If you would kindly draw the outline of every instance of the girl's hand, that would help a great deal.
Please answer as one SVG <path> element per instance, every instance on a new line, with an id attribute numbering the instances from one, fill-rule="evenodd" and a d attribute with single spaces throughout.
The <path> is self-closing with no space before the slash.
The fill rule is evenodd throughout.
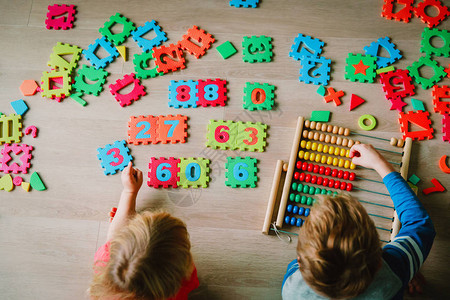
<path id="1" fill-rule="evenodd" d="M 124 189 L 124 191 L 137 194 L 143 182 L 143 176 L 142 171 L 136 168 L 133 168 L 131 162 L 129 162 L 128 166 L 123 170 L 121 175 L 121 179 Z"/>

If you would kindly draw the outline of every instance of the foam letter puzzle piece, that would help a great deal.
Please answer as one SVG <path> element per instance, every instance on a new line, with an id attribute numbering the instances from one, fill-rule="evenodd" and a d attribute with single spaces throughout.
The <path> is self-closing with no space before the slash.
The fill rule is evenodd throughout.
<path id="1" fill-rule="evenodd" d="M 349 110 L 351 111 L 357 107 L 365 102 L 366 101 L 362 98 L 352 93 L 350 103 L 350 108 Z"/>
<path id="2" fill-rule="evenodd" d="M 431 182 L 433 185 L 433 187 L 430 187 L 422 190 L 423 194 L 426 195 L 431 194 L 429 193 L 439 192 L 443 192 L 445 191 L 445 187 L 435 178 L 434 177 L 431 181 Z"/>
<path id="3" fill-rule="evenodd" d="M 384 4 L 382 10 L 381 16 L 389 20 L 393 19 L 397 21 L 408 23 L 410 21 L 412 14 L 414 0 L 384 0 Z M 401 4 L 401 10 L 396 8 Z"/>
<path id="4" fill-rule="evenodd" d="M 417 99 L 411 98 L 411 103 L 413 107 L 413 109 L 423 111 L 425 111 L 425 107 L 423 101 Z"/>
<path id="5" fill-rule="evenodd" d="M 289 52 L 289 56 L 296 60 L 300 60 L 305 57 L 318 57 L 322 52 L 322 47 L 324 46 L 324 42 L 319 39 L 309 36 L 301 34 L 299 34 L 295 39 L 293 44 L 291 48 L 291 52 Z"/>
<path id="6" fill-rule="evenodd" d="M 183 80 L 177 81 L 171 80 L 169 87 L 169 101 L 168 103 L 169 107 L 179 108 L 181 107 L 186 108 L 193 107 L 197 107 L 197 103 L 198 99 L 197 94 L 198 91 L 196 87 L 198 82 L 192 80 L 184 81 Z"/>
<path id="7" fill-rule="evenodd" d="M 28 111 L 28 107 L 26 103 L 23 99 L 19 99 L 19 100 L 14 101 L 10 103 L 16 113 L 17 114 L 22 116 Z"/>
<path id="8" fill-rule="evenodd" d="M 446 162 L 447 156 L 448 155 L 443 155 L 440 159 L 439 164 L 439 168 L 445 173 L 450 174 L 450 169 Z"/>
<path id="9" fill-rule="evenodd" d="M 103 69 L 98 69 L 91 67 L 87 65 L 83 65 L 82 68 L 77 71 L 78 75 L 75 77 L 73 86 L 76 90 L 85 94 L 92 94 L 98 96 L 103 89 L 103 84 L 105 83 L 108 72 Z M 90 82 L 95 82 L 93 83 L 86 83 L 86 78 Z"/>
<path id="10" fill-rule="evenodd" d="M 433 134 L 434 130 L 431 127 L 431 121 L 429 118 L 429 112 L 420 111 L 414 112 L 415 111 L 410 111 L 406 113 L 400 112 L 400 116 L 399 121 L 403 135 L 404 141 L 407 137 L 411 137 L 413 139 L 422 140 L 426 138 L 431 139 L 433 138 Z M 424 129 L 423 130 L 415 131 L 410 131 L 409 128 L 410 123 L 414 124 Z"/>
<path id="11" fill-rule="evenodd" d="M 43 72 L 43 76 L 41 78 L 41 93 L 42 97 L 46 97 L 50 99 L 61 98 L 65 97 L 70 96 L 70 92 L 72 88 L 71 83 L 70 72 L 66 70 L 54 70 L 50 72 Z M 55 99 L 59 102 L 61 100 Z M 59 83 L 62 86 L 58 86 Z"/>
<path id="12" fill-rule="evenodd" d="M 243 151 L 256 151 L 263 152 L 266 145 L 266 141 L 265 140 L 267 135 L 266 131 L 268 126 L 259 122 L 255 123 L 247 122 L 237 122 L 237 135 L 235 141 L 235 147 L 233 148 Z"/>
<path id="13" fill-rule="evenodd" d="M 243 108 L 251 111 L 256 110 L 271 110 L 274 104 L 275 93 L 274 95 L 275 86 L 271 85 L 267 83 L 254 83 L 246 82 L 246 86 L 244 88 L 244 101 Z"/>
<path id="14" fill-rule="evenodd" d="M 108 41 L 107 41 L 105 37 L 99 38 L 101 39 L 96 39 L 94 43 L 89 45 L 87 49 L 83 50 L 82 52 L 87 60 L 97 69 L 102 68 L 106 68 L 106 66 L 110 64 L 115 58 L 119 56 L 119 53 L 115 47 Z M 99 58 L 96 54 L 96 52 L 99 48 L 99 47 L 103 48 L 109 55 L 103 58 Z"/>
<path id="15" fill-rule="evenodd" d="M 180 158 L 180 163 L 178 164 L 179 170 L 178 176 L 179 178 L 179 186 L 186 188 L 192 187 L 195 188 L 201 187 L 206 188 L 210 179 L 208 175 L 210 171 L 209 165 L 210 161 L 204 158 Z"/>
<path id="16" fill-rule="evenodd" d="M 10 191 L 14 188 L 13 180 L 11 176 L 11 175 L 8 174 L 1 177 L 0 178 L 0 190 L 4 190 L 9 192 Z"/>
<path id="17" fill-rule="evenodd" d="M 169 142 L 173 144 L 178 142 L 185 143 L 187 136 L 187 116 L 177 115 L 176 116 L 170 115 L 165 116 L 158 116 L 158 141 L 164 144 L 169 143 Z"/>
<path id="18" fill-rule="evenodd" d="M 127 143 L 136 145 L 141 144 L 146 145 L 149 144 L 154 144 L 158 143 L 158 137 L 157 133 L 158 125 L 158 117 L 153 116 L 151 115 L 145 116 L 140 116 L 134 117 L 136 116 L 131 116 L 128 125 L 128 136 Z"/>
<path id="19" fill-rule="evenodd" d="M 33 150 L 33 147 L 25 144 L 9 144 L 5 143 L 1 152 L 2 156 L 0 159 L 0 171 L 7 173 L 11 172 L 15 174 L 20 173 L 24 173 L 24 174 L 28 173 L 28 169 L 30 168 L 30 161 L 32 157 L 31 151 Z M 11 153 L 16 156 L 20 155 L 21 166 L 17 163 L 12 161 Z"/>
<path id="20" fill-rule="evenodd" d="M 420 18 L 422 22 L 427 24 L 431 28 L 437 26 L 449 16 L 450 12 L 447 6 L 443 5 L 441 1 L 437 0 L 425 0 L 421 2 L 413 9 L 416 16 Z M 435 16 L 434 13 L 429 16 L 429 10 L 426 9 L 429 7 L 434 7 L 438 12 Z"/>
<path id="21" fill-rule="evenodd" d="M 154 78 L 158 76 L 162 76 L 165 74 L 162 72 L 158 72 L 157 70 L 158 66 L 156 65 L 152 68 L 148 69 L 150 65 L 149 64 L 150 61 L 155 60 L 154 56 L 153 58 L 153 51 L 151 50 L 148 52 L 144 52 L 141 54 L 135 54 L 134 57 L 133 61 L 135 73 L 137 78 L 140 78 L 145 79 L 151 77 L 149 78 Z"/>
<path id="22" fill-rule="evenodd" d="M 130 21 L 125 17 L 118 13 L 114 14 L 116 15 L 111 16 L 109 20 L 105 23 L 103 27 L 99 29 L 100 33 L 116 46 L 120 45 L 125 42 L 126 39 L 136 28 L 133 22 Z M 122 31 L 118 33 L 113 33 L 112 28 L 117 24 L 123 25 Z"/>
<path id="23" fill-rule="evenodd" d="M 197 89 L 198 90 L 197 95 L 198 99 L 196 103 L 202 107 L 211 106 L 215 107 L 216 105 L 225 106 L 228 99 L 227 96 L 226 80 L 223 80 L 218 78 L 214 80 L 208 79 L 206 81 L 198 80 Z"/>
<path id="24" fill-rule="evenodd" d="M 143 26 L 138 27 L 136 30 L 131 33 L 133 39 L 143 51 L 143 52 L 147 52 L 160 45 L 167 40 L 166 34 L 156 22 L 154 19 L 150 22 L 146 22 Z M 153 31 L 156 36 L 150 40 L 142 37 L 147 34 L 152 31 Z"/>
<path id="25" fill-rule="evenodd" d="M 101 162 L 101 166 L 104 170 L 104 175 L 115 174 L 119 170 L 121 171 L 127 166 L 129 162 L 133 160 L 133 157 L 129 154 L 130 150 L 126 145 L 125 139 L 120 141 L 116 141 L 112 144 L 107 145 L 103 148 L 97 148 L 98 153 L 97 157 Z"/>
<path id="26" fill-rule="evenodd" d="M 254 188 L 256 187 L 256 183 L 258 179 L 257 175 L 258 169 L 256 165 L 257 163 L 257 158 L 245 157 L 246 158 L 238 157 L 234 158 L 230 157 L 227 157 L 226 170 L 225 176 L 226 178 L 225 185 L 230 186 L 234 188 L 240 187 L 245 188 L 249 187 Z"/>
<path id="27" fill-rule="evenodd" d="M 134 73 L 125 75 L 122 79 L 117 80 L 115 84 L 109 85 L 110 90 L 111 94 L 115 96 L 116 101 L 123 107 L 130 105 L 135 101 L 138 101 L 142 96 L 146 95 L 145 88 L 140 82 L 140 80 L 136 78 Z M 132 91 L 127 94 L 120 94 L 119 91 L 133 83 L 133 87 Z"/>
<path id="28" fill-rule="evenodd" d="M 170 187 L 177 188 L 177 184 L 179 180 L 178 174 L 180 170 L 178 166 L 180 159 L 176 159 L 172 157 L 168 159 L 161 157 L 158 159 L 152 156 L 149 166 L 149 170 L 148 174 L 149 180 L 147 183 L 149 187 L 150 186 L 157 188 L 161 187 L 168 188 Z"/>
<path id="29" fill-rule="evenodd" d="M 8 116 L 4 115 L 0 115 L 0 146 L 4 143 L 21 143 L 21 137 L 23 136 L 22 131 L 22 119 L 20 115 L 12 114 Z"/>
<path id="30" fill-rule="evenodd" d="M 222 57 L 224 59 L 226 59 L 237 53 L 237 51 L 233 44 L 229 41 L 227 41 L 216 47 L 216 49 Z"/>
<path id="31" fill-rule="evenodd" d="M 229 5 L 232 6 L 239 8 L 241 7 L 248 8 L 256 8 L 258 3 L 259 3 L 259 0 L 230 0 Z"/>
<path id="32" fill-rule="evenodd" d="M 175 71 L 179 69 L 185 69 L 185 60 L 183 56 L 183 53 L 177 45 L 171 44 L 168 46 L 162 46 L 158 48 L 153 48 L 153 57 L 155 58 L 155 62 L 157 66 L 157 71 L 165 74 L 171 71 Z"/>
<path id="33" fill-rule="evenodd" d="M 390 42 L 389 36 L 384 38 L 379 38 L 376 42 L 372 42 L 369 46 L 364 47 L 365 54 L 377 58 L 376 63 L 378 69 L 386 67 L 391 64 L 392 64 L 402 58 L 400 52 L 392 42 Z M 379 56 L 380 47 L 383 47 L 388 53 L 390 57 Z"/>
<path id="34" fill-rule="evenodd" d="M 31 134 L 33 138 L 36 138 L 38 133 L 38 129 L 34 126 L 28 126 L 26 129 L 25 127 L 24 134 L 27 135 Z"/>
<path id="35" fill-rule="evenodd" d="M 432 92 L 433 98 L 434 112 L 437 112 L 441 114 L 450 114 L 450 87 L 448 86 L 444 86 L 440 87 L 436 85 L 435 85 Z M 445 101 L 442 99 L 449 99 L 449 101 Z"/>
<path id="36" fill-rule="evenodd" d="M 243 61 L 251 63 L 260 62 L 271 62 L 273 54 L 272 49 L 273 47 L 271 43 L 272 39 L 271 37 L 267 37 L 263 35 L 261 36 L 255 36 L 247 37 L 249 36 L 244 36 L 242 44 L 243 50 Z"/>
<path id="37" fill-rule="evenodd" d="M 24 96 L 30 96 L 34 95 L 37 91 L 39 87 L 35 80 L 24 80 L 19 88 Z"/>
<path id="38" fill-rule="evenodd" d="M 409 71 L 405 70 L 397 69 L 397 70 L 384 73 L 380 74 L 380 81 L 383 85 L 383 89 L 385 93 L 388 100 L 394 100 L 399 97 L 404 98 L 408 96 L 413 96 L 415 93 L 415 87 L 412 83 L 412 79 L 409 75 Z"/>
<path id="39" fill-rule="evenodd" d="M 425 27 L 423 33 L 422 31 L 422 36 L 420 52 L 426 53 L 426 54 L 439 56 L 450 57 L 450 32 L 446 30 L 440 30 L 436 28 L 430 29 Z M 432 39 L 437 39 L 441 40 L 443 44 L 442 47 L 436 47 L 432 43 Z"/>
<path id="40" fill-rule="evenodd" d="M 344 96 L 344 92 L 341 90 L 336 92 L 333 87 L 328 87 L 327 90 L 328 94 L 324 97 L 325 102 L 327 103 L 333 101 L 336 106 L 338 106 L 342 104 L 341 100 L 340 98 Z"/>
<path id="41" fill-rule="evenodd" d="M 377 58 L 372 56 L 368 55 L 355 54 L 349 53 L 348 57 L 346 60 L 347 65 L 345 68 L 346 73 L 345 74 L 345 79 L 349 80 L 353 82 L 358 81 L 363 83 L 368 82 L 372 83 L 374 81 L 376 74 L 375 70 L 377 69 L 376 62 Z"/>
<path id="42" fill-rule="evenodd" d="M 76 11 L 75 9 L 75 5 L 60 5 L 57 4 L 48 6 L 47 19 L 45 20 L 46 28 L 49 29 L 54 29 L 58 30 L 61 29 L 66 30 L 73 27 L 73 23 L 75 19 L 75 15 Z"/>
<path id="43" fill-rule="evenodd" d="M 444 114 L 442 122 L 443 141 L 447 141 L 450 142 L 450 114 Z"/>
<path id="44" fill-rule="evenodd" d="M 442 80 L 448 74 L 444 71 L 444 67 L 438 65 L 438 62 L 431 59 L 429 55 L 422 57 L 420 57 L 418 61 L 412 63 L 412 65 L 407 67 L 410 75 L 414 78 L 417 83 L 421 85 L 423 90 L 430 88 L 438 82 Z M 419 70 L 426 65 L 434 70 L 434 75 L 430 78 L 422 77 Z"/>
<path id="45" fill-rule="evenodd" d="M 210 120 L 210 121 L 207 127 L 208 131 L 207 136 L 206 146 L 215 149 L 219 148 L 223 150 L 227 149 L 236 149 L 236 145 L 235 141 L 237 136 L 238 124 L 232 121 Z"/>
<path id="46" fill-rule="evenodd" d="M 37 172 L 33 172 L 30 178 L 30 184 L 32 188 L 39 191 L 43 191 L 47 189 L 45 185 Z"/>
<path id="47" fill-rule="evenodd" d="M 53 47 L 53 51 L 47 64 L 49 66 L 53 69 L 57 68 L 61 70 L 66 70 L 70 72 L 77 68 L 79 59 L 81 58 L 82 49 L 77 46 L 58 42 L 56 46 Z M 63 56 L 71 56 L 70 61 L 66 60 Z"/>
<path id="48" fill-rule="evenodd" d="M 317 57 L 307 56 L 300 59 L 300 64 L 301 64 L 299 81 L 308 84 L 312 83 L 316 85 L 327 85 L 329 80 L 330 80 L 331 60 L 327 59 L 324 57 Z"/>
<path id="49" fill-rule="evenodd" d="M 178 42 L 180 48 L 195 56 L 197 59 L 204 55 L 207 49 L 209 49 L 215 40 L 211 35 L 203 30 L 198 28 L 196 25 L 191 28 L 189 28 L 186 35 L 183 35 L 182 40 Z"/>

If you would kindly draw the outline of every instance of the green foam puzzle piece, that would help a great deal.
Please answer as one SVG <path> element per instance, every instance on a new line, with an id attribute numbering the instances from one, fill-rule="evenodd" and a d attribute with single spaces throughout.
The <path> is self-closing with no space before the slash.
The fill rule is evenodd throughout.
<path id="1" fill-rule="evenodd" d="M 236 140 L 238 124 L 232 121 L 210 120 L 210 122 L 208 125 L 208 129 L 206 146 L 216 149 L 218 148 L 223 150 L 228 149 L 236 149 L 235 140 Z"/>
<path id="2" fill-rule="evenodd" d="M 325 96 L 326 94 L 326 88 L 322 85 L 321 84 L 317 90 L 317 93 L 322 96 Z"/>
<path id="3" fill-rule="evenodd" d="M 155 63 L 155 67 L 150 69 L 146 69 L 149 67 L 149 61 L 154 60 L 156 59 L 153 56 L 153 50 L 152 50 L 148 52 L 144 52 L 141 54 L 135 54 L 134 57 L 133 61 L 135 73 L 137 78 L 140 78 L 145 79 L 149 77 L 151 78 L 155 78 L 157 76 L 163 76 L 164 74 L 163 72 L 159 72 L 157 71 L 158 65 L 157 67 Z"/>
<path id="4" fill-rule="evenodd" d="M 77 68 L 79 60 L 81 56 L 82 49 L 77 46 L 58 42 L 56 46 L 54 47 L 48 63 L 47 63 L 51 68 L 55 69 L 71 71 Z M 70 63 L 62 56 L 66 56 L 71 55 Z"/>
<path id="5" fill-rule="evenodd" d="M 118 13 L 114 14 L 116 15 L 111 16 L 109 20 L 105 22 L 103 27 L 98 30 L 104 37 L 117 46 L 123 43 L 126 39 L 136 28 L 134 24 L 125 17 Z M 122 31 L 118 33 L 112 33 L 112 29 L 116 24 L 120 24 L 124 26 L 123 27 Z"/>
<path id="6" fill-rule="evenodd" d="M 249 122 L 238 122 L 236 141 L 235 148 L 239 149 L 242 151 L 254 151 L 263 152 L 266 145 L 266 141 L 265 140 L 267 136 L 266 129 L 267 131 L 267 125 L 259 122 L 255 123 Z"/>
<path id="7" fill-rule="evenodd" d="M 38 173 L 34 171 L 30 178 L 30 183 L 32 188 L 36 190 L 41 191 L 46 190 L 46 188 Z"/>
<path id="8" fill-rule="evenodd" d="M 82 100 L 83 93 L 79 92 L 80 93 L 71 94 L 70 97 L 72 99 L 78 103 L 83 106 L 86 106 L 87 104 L 87 103 L 83 98 Z"/>
<path id="9" fill-rule="evenodd" d="M 226 59 L 230 57 L 236 53 L 237 51 L 236 49 L 230 41 L 227 41 L 216 47 L 216 49 L 222 57 L 224 59 Z"/>
<path id="10" fill-rule="evenodd" d="M 0 178 L 0 190 L 4 190 L 9 192 L 10 191 L 14 188 L 13 181 L 11 175 L 7 174 Z"/>
<path id="11" fill-rule="evenodd" d="M 418 110 L 425 111 L 425 107 L 423 102 L 419 100 L 412 98 L 411 97 L 411 101 L 413 108 L 413 109 Z"/>
<path id="12" fill-rule="evenodd" d="M 358 81 L 363 83 L 368 82 L 373 83 L 376 75 L 375 69 L 376 71 L 376 62 L 377 58 L 372 56 L 368 55 L 355 54 L 349 53 L 346 62 L 347 64 L 345 68 L 346 73 L 345 74 L 345 79 L 349 80 L 353 82 Z"/>
<path id="13" fill-rule="evenodd" d="M 440 30 L 436 28 L 431 29 L 425 26 L 423 33 L 422 31 L 422 36 L 420 52 L 427 53 L 425 54 L 439 56 L 450 57 L 450 32 L 446 30 Z M 436 38 L 437 36 L 443 43 L 443 47 L 434 47 L 431 41 Z"/>
<path id="14" fill-rule="evenodd" d="M 55 97 L 70 96 L 70 92 L 72 88 L 71 83 L 70 72 L 66 70 L 67 71 L 58 70 L 54 70 L 50 72 L 43 72 L 43 76 L 41 78 L 41 91 L 42 97 L 52 98 Z M 63 84 L 61 88 L 53 89 L 51 88 L 52 84 L 52 80 L 57 78 L 62 78 L 62 84 Z"/>
<path id="15" fill-rule="evenodd" d="M 97 68 L 86 65 L 83 65 L 81 69 L 77 71 L 78 75 L 75 78 L 75 82 L 73 86 L 76 90 L 85 94 L 92 94 L 96 96 L 103 90 L 103 86 L 105 82 L 108 75 L 108 72 L 101 68 L 95 69 Z M 87 83 L 86 80 L 87 79 L 95 83 Z"/>
<path id="16" fill-rule="evenodd" d="M 257 163 L 257 158 L 245 157 L 246 158 L 238 157 L 234 158 L 230 157 L 227 157 L 226 170 L 225 175 L 226 179 L 225 184 L 226 186 L 230 186 L 234 188 L 239 187 L 245 188 L 250 187 L 255 188 L 258 179 L 257 174 L 258 170 L 256 165 Z"/>
<path id="17" fill-rule="evenodd" d="M 444 67 L 439 66 L 438 62 L 431 59 L 431 56 L 427 55 L 427 56 L 420 57 L 418 61 L 412 63 L 412 65 L 407 67 L 410 76 L 413 77 L 416 82 L 421 85 L 422 89 L 426 90 L 427 89 L 433 86 L 442 79 L 447 76 Z M 422 77 L 420 74 L 420 69 L 425 66 L 432 67 L 434 74 L 431 78 Z"/>
<path id="18" fill-rule="evenodd" d="M 328 122 L 330 118 L 331 112 L 329 111 L 312 111 L 310 121 L 321 122 Z"/>
<path id="19" fill-rule="evenodd" d="M 179 179 L 178 186 L 181 186 L 183 188 L 187 188 L 191 187 L 196 188 L 201 187 L 206 188 L 210 179 L 209 176 L 210 169 L 208 166 L 210 162 L 208 159 L 202 158 L 180 158 L 180 162 L 178 165 L 179 171 L 178 175 Z M 194 179 L 191 174 L 188 173 L 192 171 L 197 172 L 197 168 L 200 168 L 200 173 L 197 180 L 189 180 L 188 178 Z"/>
<path id="20" fill-rule="evenodd" d="M 251 111 L 256 110 L 271 110 L 274 104 L 274 100 L 275 94 L 274 95 L 275 86 L 271 85 L 267 83 L 262 84 L 260 83 L 254 83 L 246 82 L 246 86 L 244 88 L 244 99 L 243 108 Z"/>
<path id="21" fill-rule="evenodd" d="M 409 177 L 408 181 L 412 183 L 413 185 L 417 185 L 417 184 L 420 180 L 420 178 L 414 174 L 413 174 Z"/>
<path id="22" fill-rule="evenodd" d="M 273 55 L 271 42 L 272 38 L 263 35 L 261 36 L 255 36 L 247 37 L 249 36 L 244 36 L 242 44 L 243 50 L 243 61 L 251 63 L 260 62 L 270 62 Z"/>

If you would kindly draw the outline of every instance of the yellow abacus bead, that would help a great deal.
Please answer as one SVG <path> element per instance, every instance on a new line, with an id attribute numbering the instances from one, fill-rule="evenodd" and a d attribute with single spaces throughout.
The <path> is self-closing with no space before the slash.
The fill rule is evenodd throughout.
<path id="1" fill-rule="evenodd" d="M 316 156 L 316 154 L 314 153 L 310 153 L 309 159 L 310 161 L 314 161 Z"/>
<path id="2" fill-rule="evenodd" d="M 310 124 L 310 129 L 313 129 L 311 130 L 315 129 L 316 123 L 315 121 L 311 121 Z"/>
<path id="3" fill-rule="evenodd" d="M 334 146 L 330 146 L 327 153 L 329 154 L 333 154 L 334 152 Z"/>
<path id="4" fill-rule="evenodd" d="M 324 154 L 323 156 L 322 154 L 320 162 L 323 164 L 326 164 L 327 160 L 327 158 Z"/>
<path id="5" fill-rule="evenodd" d="M 337 155 L 335 150 L 335 155 L 341 156 L 345 156 L 346 150 L 342 148 L 337 148 Z"/>
<path id="6" fill-rule="evenodd" d="M 318 154 L 317 153 L 315 160 L 315 162 L 319 163 L 321 161 L 322 157 L 322 155 Z"/>
<path id="7" fill-rule="evenodd" d="M 313 139 L 317 141 L 319 138 L 319 134 L 320 133 L 316 132 L 315 131 Z"/>
<path id="8" fill-rule="evenodd" d="M 331 125 L 327 125 L 327 130 L 325 130 L 329 133 L 331 133 L 333 129 L 333 126 Z"/>
<path id="9" fill-rule="evenodd" d="M 325 140 L 325 134 L 321 133 L 319 137 L 319 141 L 322 142 Z"/>
<path id="10" fill-rule="evenodd" d="M 326 135 L 325 138 L 325 143 L 330 143 L 331 137 L 330 135 Z"/>
<path id="11" fill-rule="evenodd" d="M 318 122 L 317 121 L 315 128 L 316 130 L 320 130 L 322 125 L 322 123 Z"/>
<path id="12" fill-rule="evenodd" d="M 307 120 L 304 122 L 304 126 L 307 128 L 311 127 L 310 126 L 310 122 L 311 121 Z"/>
<path id="13" fill-rule="evenodd" d="M 299 158 L 301 159 L 305 158 L 304 157 L 305 152 L 304 151 L 300 151 L 298 155 Z"/>
<path id="14" fill-rule="evenodd" d="M 335 157 L 334 157 L 332 162 L 333 166 L 337 166 L 339 162 L 339 159 Z"/>
<path id="15" fill-rule="evenodd" d="M 303 130 L 303 138 L 307 138 L 308 134 L 308 130 Z"/>
<path id="16" fill-rule="evenodd" d="M 311 150 L 316 151 L 318 146 L 318 143 L 314 143 L 316 142 L 312 143 L 311 148 Z"/>
<path id="17" fill-rule="evenodd" d="M 349 136 L 350 134 L 350 129 L 349 128 L 345 128 L 344 132 L 344 136 Z"/>
<path id="18" fill-rule="evenodd" d="M 345 162 L 345 160 L 343 159 L 339 159 L 339 161 L 338 166 L 342 168 L 344 166 Z"/>
<path id="19" fill-rule="evenodd" d="M 350 167 L 350 163 L 352 163 L 348 160 L 346 160 L 344 164 L 344 168 L 348 169 Z"/>
<path id="20" fill-rule="evenodd" d="M 337 134 L 339 129 L 339 127 L 335 125 L 334 127 L 333 125 L 333 131 L 332 129 L 333 134 Z"/>
<path id="21" fill-rule="evenodd" d="M 327 158 L 326 164 L 331 165 L 333 161 L 333 157 L 329 156 Z"/>
<path id="22" fill-rule="evenodd" d="M 334 148 L 334 152 L 330 154 L 338 156 L 340 152 L 340 148 L 336 147 Z"/>
<path id="23" fill-rule="evenodd" d="M 305 152 L 304 157 L 305 160 L 309 160 L 310 154 L 309 152 Z"/>
<path id="24" fill-rule="evenodd" d="M 309 140 L 306 144 L 306 149 L 309 150 L 311 149 L 311 143 Z"/>
<path id="25" fill-rule="evenodd" d="M 342 141 L 342 146 L 347 147 L 348 143 L 348 139 L 346 138 L 345 137 Z"/>
<path id="26" fill-rule="evenodd" d="M 340 146 L 342 143 L 342 138 L 341 137 L 337 137 L 336 141 L 336 145 Z"/>
<path id="27" fill-rule="evenodd" d="M 323 148 L 323 153 L 328 153 L 329 146 L 328 145 L 324 145 Z"/>
<path id="28" fill-rule="evenodd" d="M 360 141 L 355 141 L 355 144 L 360 144 Z"/>
<path id="29" fill-rule="evenodd" d="M 356 168 L 356 165 L 352 163 L 350 165 L 350 169 L 352 169 L 352 170 Z"/>
<path id="30" fill-rule="evenodd" d="M 325 132 L 327 128 L 327 124 L 323 123 L 325 124 L 322 124 L 320 131 Z"/>
<path id="31" fill-rule="evenodd" d="M 323 152 L 323 144 L 318 144 L 317 151 L 319 152 Z"/>
<path id="32" fill-rule="evenodd" d="M 314 135 L 314 132 L 310 131 L 308 134 L 308 139 L 312 139 Z"/>
<path id="33" fill-rule="evenodd" d="M 344 128 L 343 127 L 339 127 L 338 133 L 339 135 L 343 135 L 344 131 Z"/>
<path id="34" fill-rule="evenodd" d="M 305 148 L 306 144 L 306 141 L 304 140 L 302 140 L 300 144 L 301 148 Z"/>
<path id="35" fill-rule="evenodd" d="M 350 156 L 350 151 L 351 150 L 347 149 L 345 155 L 345 157 L 349 158 Z"/>
<path id="36" fill-rule="evenodd" d="M 330 140 L 331 144 L 336 144 L 336 141 L 337 137 L 336 136 L 332 136 L 331 138 L 331 142 Z"/>
<path id="37" fill-rule="evenodd" d="M 390 140 L 390 144 L 393 146 L 396 146 L 398 140 L 394 137 L 393 136 Z"/>

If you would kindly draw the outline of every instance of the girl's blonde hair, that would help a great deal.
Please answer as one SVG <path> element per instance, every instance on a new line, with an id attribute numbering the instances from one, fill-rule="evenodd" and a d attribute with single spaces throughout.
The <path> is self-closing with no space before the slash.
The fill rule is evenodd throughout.
<path id="1" fill-rule="evenodd" d="M 164 299 L 174 296 L 181 286 L 182 278 L 189 278 L 192 262 L 189 237 L 185 224 L 180 219 L 176 218 L 165 212 L 142 212 L 129 221 L 128 225 L 115 235 L 111 241 L 110 250 L 110 260 L 104 264 L 97 267 L 94 276 L 89 292 L 92 298 L 97 299 Z"/>
<path id="2" fill-rule="evenodd" d="M 300 230 L 298 239 L 297 252 L 299 259 L 299 268 L 306 283 L 317 292 L 322 295 L 335 299 L 355 297 L 360 294 L 370 285 L 376 272 L 381 265 L 381 247 L 378 234 L 374 224 L 363 207 L 357 200 L 346 194 L 342 194 L 334 197 L 326 196 L 320 197 Z"/>

